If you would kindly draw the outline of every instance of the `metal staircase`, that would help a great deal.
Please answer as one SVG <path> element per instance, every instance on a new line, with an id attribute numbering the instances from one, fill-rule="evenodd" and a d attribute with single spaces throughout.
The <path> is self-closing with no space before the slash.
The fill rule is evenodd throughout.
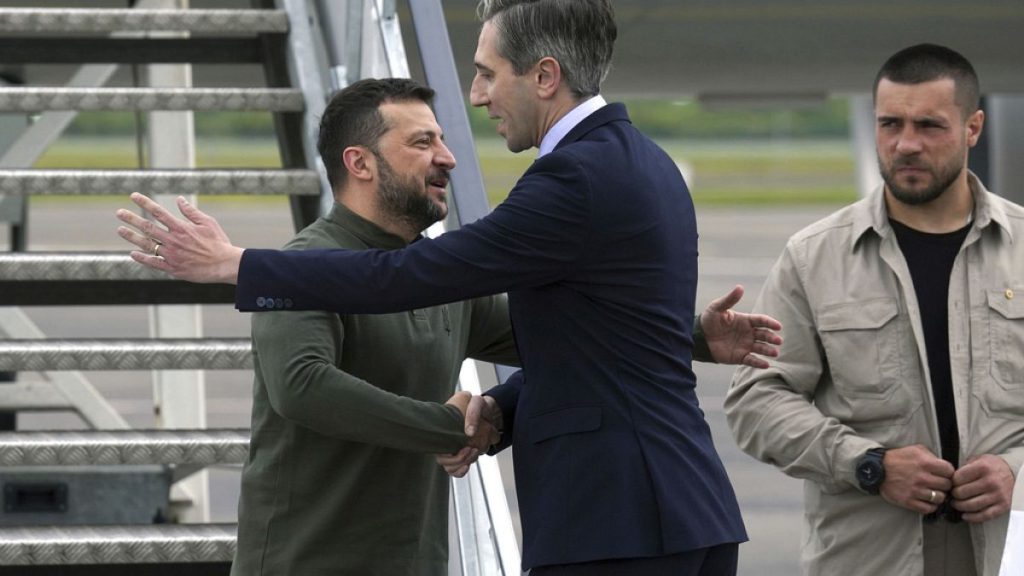
<path id="1" fill-rule="evenodd" d="M 409 76 L 394 0 L 257 0 L 236 9 L 188 9 L 185 0 L 139 0 L 130 7 L 66 8 L 0 7 L 0 64 L 74 64 L 80 68 L 61 86 L 0 85 L 0 114 L 30 116 L 0 156 L 0 220 L 10 222 L 12 252 L 0 256 L 0 373 L 42 373 L 45 379 L 0 383 L 0 411 L 75 410 L 92 430 L 0 431 L 0 471 L 6 511 L 68 511 L 70 490 L 80 498 L 129 497 L 134 485 L 165 496 L 141 523 L 90 522 L 87 513 L 60 525 L 0 523 L 0 574 L 226 574 L 235 549 L 234 525 L 208 523 L 204 466 L 244 463 L 248 450 L 248 430 L 206 428 L 201 370 L 248 369 L 252 366 L 249 340 L 204 338 L 197 330 L 200 304 L 231 304 L 232 287 L 185 284 L 137 265 L 123 252 L 39 253 L 27 247 L 27 201 L 41 195 L 114 195 L 140 191 L 167 203 L 170 194 L 196 196 L 238 194 L 289 196 L 295 228 L 307 225 L 333 202 L 315 147 L 316 128 L 329 92 L 364 76 Z M 497 463 L 489 459 L 453 485 L 452 575 L 519 574 L 519 556 Z M 453 184 L 456 211 L 463 223 L 482 216 L 487 210 L 439 0 L 409 2 L 428 81 L 439 91 L 437 114 L 461 163 Z M 149 166 L 131 170 L 33 169 L 32 165 L 79 112 L 87 110 L 151 113 Z M 282 169 L 195 169 L 190 112 L 219 110 L 272 113 L 278 138 Z M 151 339 L 49 339 L 18 306 L 153 305 Z M 166 430 L 132 430 L 82 373 L 96 370 L 157 371 L 155 401 Z M 192 88 L 190 64 L 259 63 L 265 87 Z M 163 86 L 105 87 L 118 66 L 152 66 L 150 78 L 162 78 Z M 462 386 L 473 390 L 490 368 L 466 363 Z"/>

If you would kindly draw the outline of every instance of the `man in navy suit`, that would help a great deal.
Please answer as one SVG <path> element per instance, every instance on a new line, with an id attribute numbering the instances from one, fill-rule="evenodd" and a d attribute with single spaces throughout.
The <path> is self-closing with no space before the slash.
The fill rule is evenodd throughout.
<path id="1" fill-rule="evenodd" d="M 535 574 L 735 574 L 737 545 L 746 539 L 736 500 L 697 401 L 691 358 L 697 266 L 697 233 L 691 197 L 672 159 L 631 125 L 622 104 L 605 104 L 598 91 L 610 64 L 616 28 L 608 0 L 484 1 L 471 102 L 487 108 L 512 152 L 538 146 L 540 154 L 503 203 L 485 218 L 452 232 L 393 251 L 292 251 L 245 250 L 232 246 L 215 221 L 180 199 L 179 206 L 190 222 L 180 220 L 139 196 L 132 198 L 168 228 L 164 230 L 124 210 L 118 217 L 146 233 L 121 228 L 122 237 L 148 251 L 159 241 L 159 257 L 135 251 L 132 258 L 186 280 L 237 283 L 236 305 L 242 311 L 261 311 L 287 299 L 294 309 L 321 309 L 344 313 L 381 313 L 423 307 L 506 291 L 523 370 L 476 402 L 476 411 L 504 426 L 499 449 L 513 444 L 524 542 L 523 564 Z M 732 361 L 764 363 L 746 352 L 768 350 L 777 337 L 764 329 L 778 326 L 769 319 L 751 346 Z M 443 182 L 424 181 L 424 194 L 440 202 L 445 198 Z"/>

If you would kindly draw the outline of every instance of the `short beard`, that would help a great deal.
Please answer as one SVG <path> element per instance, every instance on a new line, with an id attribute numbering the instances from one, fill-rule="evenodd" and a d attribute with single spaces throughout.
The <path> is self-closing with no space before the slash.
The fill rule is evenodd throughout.
<path id="1" fill-rule="evenodd" d="M 952 163 L 932 171 L 933 183 L 925 189 L 918 191 L 901 187 L 896 182 L 895 173 L 897 168 L 904 164 L 894 160 L 893 166 L 886 168 L 880 157 L 878 165 L 882 166 L 881 175 L 887 188 L 894 198 L 903 204 L 913 206 L 922 205 L 933 201 L 942 196 L 958 178 L 964 167 L 963 160 Z"/>
<path id="2" fill-rule="evenodd" d="M 379 166 L 379 176 L 378 205 L 384 217 L 399 224 L 408 226 L 413 233 L 418 233 L 445 217 L 447 211 L 441 206 L 431 201 L 412 178 L 404 179 L 394 171 L 390 165 L 382 156 L 375 153 Z"/>

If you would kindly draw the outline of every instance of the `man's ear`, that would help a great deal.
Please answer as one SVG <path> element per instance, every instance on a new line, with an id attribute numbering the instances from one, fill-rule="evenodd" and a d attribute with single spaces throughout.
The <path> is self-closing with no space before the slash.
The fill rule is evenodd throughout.
<path id="1" fill-rule="evenodd" d="M 362 146 L 351 146 L 342 151 L 342 157 L 343 163 L 350 176 L 356 179 L 367 181 L 372 180 L 375 168 L 375 163 L 376 159 L 368 149 Z"/>
<path id="2" fill-rule="evenodd" d="M 558 91 L 562 83 L 562 78 L 560 66 L 557 60 L 551 57 L 544 57 L 535 65 L 533 73 L 537 88 L 538 96 L 544 99 L 548 99 L 554 96 Z"/>
<path id="3" fill-rule="evenodd" d="M 972 114 L 968 119 L 966 123 L 967 137 L 967 142 L 969 147 L 973 147 L 977 144 L 983 129 L 985 117 L 984 111 L 979 109 Z"/>

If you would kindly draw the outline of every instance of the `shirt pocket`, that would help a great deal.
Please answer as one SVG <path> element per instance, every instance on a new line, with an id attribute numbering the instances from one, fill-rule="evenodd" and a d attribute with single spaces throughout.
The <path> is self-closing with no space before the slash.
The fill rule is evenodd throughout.
<path id="1" fill-rule="evenodd" d="M 1017 398 L 1012 400 L 1012 404 L 1018 407 L 1024 405 L 1024 399 L 1019 398 L 1024 391 L 1024 285 L 1019 288 L 988 292 L 987 299 L 989 310 L 989 334 L 991 365 L 991 375 L 1001 388 L 1014 394 Z"/>
<path id="2" fill-rule="evenodd" d="M 878 298 L 863 301 L 847 302 L 826 307 L 818 314 L 818 329 L 834 385 L 841 396 L 851 399 L 885 400 L 889 398 L 902 382 L 902 358 L 906 353 L 904 346 L 904 328 L 898 320 L 899 308 L 896 299 Z"/>

